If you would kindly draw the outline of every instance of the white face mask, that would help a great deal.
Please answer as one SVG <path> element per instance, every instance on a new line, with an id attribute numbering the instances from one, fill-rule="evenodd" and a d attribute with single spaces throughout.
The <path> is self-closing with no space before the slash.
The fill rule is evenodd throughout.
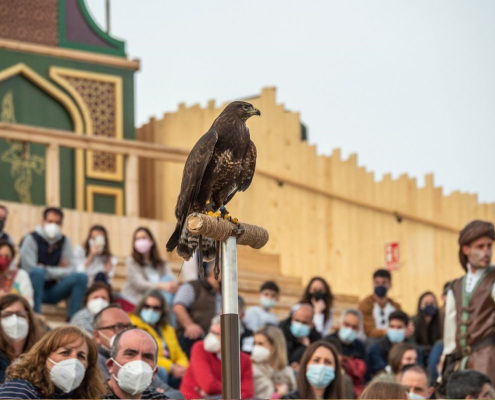
<path id="1" fill-rule="evenodd" d="M 19 341 L 24 339 L 27 337 L 29 329 L 29 325 L 26 319 L 14 314 L 10 316 L 1 320 L 2 329 L 9 338 L 14 341 Z"/>
<path id="2" fill-rule="evenodd" d="M 217 336 L 212 333 L 209 333 L 205 336 L 203 346 L 204 344 L 204 350 L 211 353 L 219 353 L 221 349 L 221 343 Z"/>
<path id="3" fill-rule="evenodd" d="M 68 393 L 78 388 L 85 377 L 85 367 L 78 359 L 74 358 L 64 360 L 56 363 L 48 357 L 48 360 L 54 364 L 50 372 L 50 378 L 53 384 L 65 393 Z"/>
<path id="4" fill-rule="evenodd" d="M 108 306 L 110 304 L 104 299 L 100 298 L 96 298 L 91 300 L 87 303 L 87 307 L 89 311 L 93 316 L 97 314 L 104 308 Z"/>
<path id="5" fill-rule="evenodd" d="M 60 227 L 58 224 L 54 223 L 49 223 L 44 225 L 43 230 L 45 234 L 49 239 L 53 239 L 60 235 Z"/>
<path id="6" fill-rule="evenodd" d="M 256 344 L 253 348 L 251 355 L 252 360 L 257 363 L 260 363 L 265 361 L 269 358 L 270 354 L 271 353 L 269 349 L 265 347 L 257 345 Z"/>
<path id="7" fill-rule="evenodd" d="M 153 377 L 153 373 L 156 368 L 152 369 L 149 365 L 141 360 L 137 360 L 126 363 L 122 366 L 113 359 L 112 359 L 117 366 L 121 367 L 117 374 L 117 377 L 113 375 L 119 386 L 123 391 L 129 394 L 134 395 L 141 393 L 151 384 Z"/>
<path id="8" fill-rule="evenodd" d="M 111 347 L 107 347 L 104 345 L 101 346 L 103 347 L 110 351 L 113 345 L 113 343 L 117 335 L 118 334 L 115 334 L 109 338 L 104 334 L 103 335 L 102 331 L 98 331 L 100 332 L 98 333 L 106 339 L 109 340 L 109 346 Z"/>

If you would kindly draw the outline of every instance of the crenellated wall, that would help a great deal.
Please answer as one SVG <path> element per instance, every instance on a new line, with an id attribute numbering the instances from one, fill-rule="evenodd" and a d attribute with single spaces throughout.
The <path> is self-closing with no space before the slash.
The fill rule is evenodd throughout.
<path id="1" fill-rule="evenodd" d="M 305 282 L 315 275 L 325 276 L 335 292 L 363 297 L 371 292 L 371 273 L 384 264 L 384 246 L 386 242 L 400 241 L 401 265 L 399 270 L 393 273 L 393 296 L 411 312 L 415 309 L 418 296 L 424 291 L 431 290 L 439 294 L 444 282 L 463 274 L 457 259 L 457 231 L 471 219 L 480 218 L 495 222 L 495 204 L 479 204 L 475 195 L 456 192 L 446 196 L 440 187 L 435 187 L 432 175 L 427 175 L 425 187 L 418 188 L 415 179 L 403 175 L 394 181 L 388 174 L 382 181 L 375 181 L 373 173 L 358 165 L 356 154 L 343 161 L 339 149 L 334 150 L 331 156 L 317 155 L 316 148 L 301 140 L 301 125 L 298 113 L 286 111 L 283 104 L 276 103 L 276 88 L 264 88 L 260 96 L 248 99 L 263 112 L 261 118 L 251 118 L 248 123 L 252 138 L 258 149 L 257 173 L 248 191 L 237 195 L 228 208 L 238 219 L 265 226 L 270 232 L 270 240 L 264 251 L 280 255 L 282 272 L 288 276 L 302 277 Z M 225 105 L 217 106 L 211 100 L 206 107 L 179 105 L 178 111 L 165 114 L 161 120 L 152 119 L 137 131 L 140 140 L 189 149 L 208 128 Z M 141 217 L 174 221 L 173 211 L 179 189 L 183 165 L 142 160 L 140 164 L 141 200 Z"/>

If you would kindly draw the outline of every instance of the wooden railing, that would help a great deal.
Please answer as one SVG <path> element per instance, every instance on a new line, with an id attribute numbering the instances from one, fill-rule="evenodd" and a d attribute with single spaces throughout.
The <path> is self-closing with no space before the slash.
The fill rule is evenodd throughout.
<path id="1" fill-rule="evenodd" d="M 0 138 L 42 144 L 47 147 L 46 166 L 46 203 L 55 206 L 60 205 L 60 180 L 59 147 L 65 147 L 74 149 L 98 151 L 120 154 L 126 157 L 125 180 L 125 207 L 126 216 L 139 216 L 139 157 L 161 161 L 184 163 L 190 150 L 160 145 L 134 140 L 120 140 L 102 137 L 79 135 L 66 131 L 33 127 L 28 125 L 0 123 Z M 256 174 L 260 175 L 291 186 L 339 201 L 393 216 L 399 219 L 406 219 L 418 223 L 454 233 L 459 232 L 459 227 L 446 225 L 430 219 L 345 196 L 283 176 L 258 168 Z"/>

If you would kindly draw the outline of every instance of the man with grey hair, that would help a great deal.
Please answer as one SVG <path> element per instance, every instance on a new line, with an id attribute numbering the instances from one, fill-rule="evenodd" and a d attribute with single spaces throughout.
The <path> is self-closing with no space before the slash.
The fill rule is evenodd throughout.
<path id="1" fill-rule="evenodd" d="M 139 329 L 133 328 L 122 331 L 116 335 L 113 341 L 109 359 L 106 364 L 110 377 L 108 384 L 110 391 L 105 398 L 108 399 L 169 399 L 162 391 L 151 389 L 150 385 L 157 372 L 157 366 L 158 346 L 154 338 L 146 332 Z"/>
<path id="2" fill-rule="evenodd" d="M 354 393 L 357 398 L 364 388 L 364 383 L 366 372 L 366 350 L 365 345 L 362 341 L 358 339 L 358 335 L 362 331 L 363 319 L 362 313 L 357 309 L 350 308 L 344 311 L 342 315 L 339 328 L 336 332 L 329 336 L 338 340 L 342 345 L 343 350 L 342 359 L 342 364 L 346 372 L 351 378 L 353 382 Z"/>

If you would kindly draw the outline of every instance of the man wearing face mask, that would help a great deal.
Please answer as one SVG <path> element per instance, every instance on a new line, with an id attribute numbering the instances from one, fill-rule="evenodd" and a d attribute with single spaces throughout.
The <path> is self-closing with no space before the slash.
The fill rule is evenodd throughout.
<path id="1" fill-rule="evenodd" d="M 304 352 L 309 345 L 317 340 L 321 339 L 321 335 L 315 330 L 313 323 L 313 309 L 311 305 L 303 302 L 293 313 L 288 319 L 281 321 L 280 326 L 284 334 L 287 344 L 287 351 L 289 364 L 293 369 L 298 370 L 299 362 Z"/>
<path id="2" fill-rule="evenodd" d="M 186 355 L 190 357 L 191 348 L 194 343 L 203 338 L 208 328 L 213 317 L 220 314 L 221 310 L 221 274 L 218 280 L 215 279 L 213 268 L 213 262 L 206 265 L 205 272 L 206 278 L 204 281 L 199 279 L 185 283 L 178 289 L 173 302 L 173 311 L 177 318 L 177 327 L 176 331 L 179 342 Z"/>
<path id="3" fill-rule="evenodd" d="M 34 288 L 34 312 L 41 313 L 41 303 L 55 304 L 69 297 L 68 321 L 81 307 L 84 299 L 87 281 L 87 276 L 83 273 L 77 273 L 73 262 L 72 247 L 69 238 L 60 233 L 64 215 L 60 209 L 49 207 L 44 210 L 42 224 L 36 227 L 35 231 L 28 235 L 23 239 L 20 251 L 21 268 L 29 273 Z"/>
<path id="4" fill-rule="evenodd" d="M 418 365 L 412 365 L 410 366 L 405 366 L 399 376 L 399 381 L 398 383 L 405 387 L 409 390 L 409 399 L 414 400 L 421 400 L 430 399 L 434 391 L 433 387 L 430 387 L 428 374 L 424 368 Z"/>
<path id="5" fill-rule="evenodd" d="M 8 214 L 8 210 L 6 206 L 0 204 L 0 241 L 6 241 L 14 245 L 14 242 L 12 238 L 4 231 L 7 220 Z"/>
<path id="6" fill-rule="evenodd" d="M 221 359 L 221 337 L 220 316 L 215 316 L 211 322 L 210 331 L 203 340 L 195 343 L 192 348 L 189 368 L 186 371 L 181 383 L 180 390 L 187 399 L 210 397 L 221 395 L 222 391 L 221 372 L 222 368 Z M 253 384 L 252 365 L 249 356 L 241 351 L 240 355 L 241 373 L 241 399 L 252 398 L 254 393 Z"/>
<path id="7" fill-rule="evenodd" d="M 157 372 L 157 357 L 158 347 L 153 337 L 146 332 L 138 329 L 129 329 L 117 334 L 113 340 L 111 353 L 106 365 L 110 374 L 110 378 L 108 384 L 110 391 L 105 398 L 108 399 L 167 399 L 168 397 L 163 393 L 148 389 Z"/>
<path id="8" fill-rule="evenodd" d="M 347 309 L 342 313 L 340 325 L 339 329 L 334 333 L 326 338 L 333 338 L 339 342 L 342 348 L 342 354 L 341 359 L 344 370 L 351 379 L 353 383 L 354 394 L 357 398 L 364 389 L 364 383 L 367 366 L 366 365 L 366 350 L 365 345 L 362 341 L 358 339 L 358 335 L 362 327 L 362 315 L 360 311 L 356 309 Z"/>
<path id="9" fill-rule="evenodd" d="M 278 326 L 278 319 L 275 313 L 273 313 L 272 309 L 277 303 L 279 299 L 279 295 L 280 291 L 278 285 L 272 281 L 267 281 L 262 284 L 259 292 L 260 306 L 252 306 L 247 309 L 243 320 L 247 328 L 254 331 L 268 324 Z"/>
<path id="10" fill-rule="evenodd" d="M 406 334 L 410 319 L 407 314 L 401 311 L 395 311 L 390 315 L 388 324 L 387 335 L 378 341 L 369 348 L 368 357 L 368 362 L 367 375 L 369 378 L 381 371 L 385 369 L 388 363 L 388 356 L 393 345 L 409 341 Z M 418 358 L 417 359 L 419 365 L 424 366 L 424 360 L 422 354 L 422 352 L 417 349 Z"/>
<path id="11" fill-rule="evenodd" d="M 401 305 L 388 297 L 387 294 L 391 287 L 391 275 L 389 271 L 382 269 L 378 269 L 373 275 L 373 281 L 374 293 L 363 299 L 359 305 L 359 309 L 363 315 L 364 321 L 364 329 L 365 333 L 368 338 L 381 338 L 387 335 L 387 326 L 389 317 L 392 312 L 401 310 Z"/>
<path id="12" fill-rule="evenodd" d="M 449 376 L 454 369 L 473 369 L 485 374 L 495 383 L 495 267 L 491 264 L 492 246 L 495 236 L 494 225 L 490 222 L 475 220 L 466 225 L 459 235 L 459 260 L 466 274 L 453 282 L 447 294 L 446 309 L 444 328 L 444 349 L 443 354 L 445 358 L 442 378 L 443 382 L 447 382 Z"/>

